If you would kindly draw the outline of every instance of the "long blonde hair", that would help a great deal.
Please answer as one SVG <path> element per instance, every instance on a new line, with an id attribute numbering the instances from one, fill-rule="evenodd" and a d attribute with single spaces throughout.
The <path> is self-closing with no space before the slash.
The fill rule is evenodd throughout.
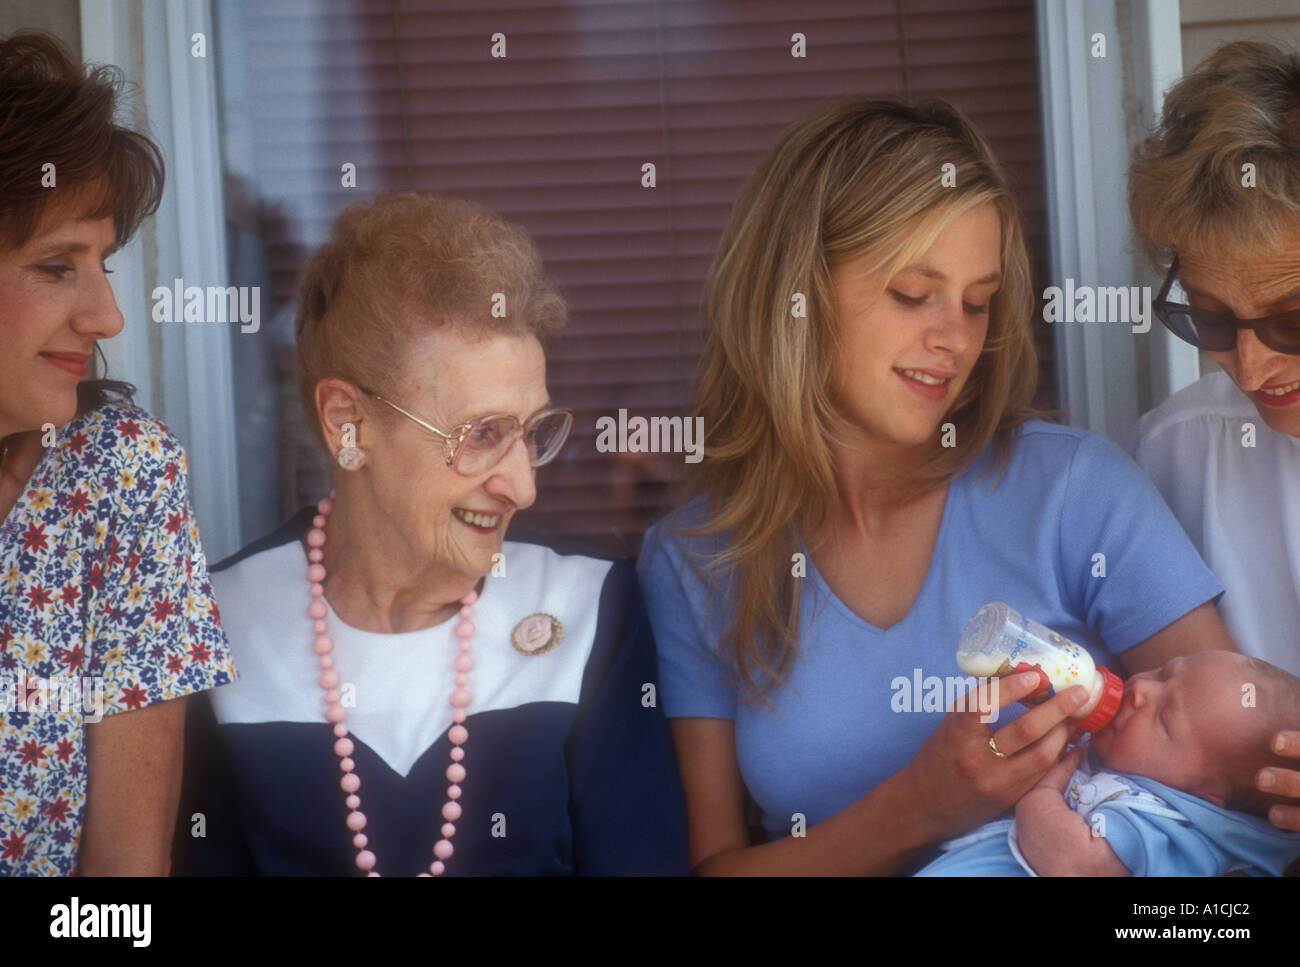
<path id="1" fill-rule="evenodd" d="M 890 490 L 901 500 L 940 484 L 974 462 L 993 441 L 999 473 L 1009 459 L 1015 426 L 1027 419 L 1038 376 L 1029 319 L 1035 306 L 1017 207 L 990 149 L 961 114 L 942 101 L 913 107 L 889 100 L 856 98 L 833 105 L 787 128 L 742 189 L 720 243 L 704 293 L 708 332 L 696 384 L 693 415 L 703 417 L 708 447 L 691 489 L 708 497 L 708 520 L 686 534 L 714 537 L 718 552 L 702 562 L 711 587 L 733 608 L 725 640 L 740 691 L 752 701 L 783 681 L 797 652 L 800 579 L 792 575 L 792 553 L 799 548 L 797 518 L 813 529 L 825 522 L 838 499 L 830 433 L 836 416 L 829 392 L 837 334 L 830 267 L 865 254 L 879 270 L 880 285 L 926 250 L 951 219 L 979 204 L 993 202 L 1002 223 L 1001 286 L 990 302 L 988 335 L 980 357 L 945 419 L 956 425 L 956 446 L 938 447 L 916 467 L 899 468 Z M 795 293 L 806 296 L 806 315 L 791 313 Z"/>

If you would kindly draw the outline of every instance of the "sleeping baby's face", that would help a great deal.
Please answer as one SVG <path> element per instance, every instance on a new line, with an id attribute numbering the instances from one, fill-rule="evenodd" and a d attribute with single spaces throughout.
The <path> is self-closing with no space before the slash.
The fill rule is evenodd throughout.
<path id="1" fill-rule="evenodd" d="M 1258 742 L 1262 748 L 1267 737 L 1260 735 L 1263 720 L 1256 709 L 1243 702 L 1243 683 L 1251 680 L 1250 661 L 1240 654 L 1220 651 L 1206 651 L 1174 658 L 1158 669 L 1134 675 L 1126 682 L 1123 703 L 1111 724 L 1093 735 L 1092 745 L 1109 769 L 1144 776 L 1223 806 L 1231 790 L 1227 769 L 1229 761 Z"/>

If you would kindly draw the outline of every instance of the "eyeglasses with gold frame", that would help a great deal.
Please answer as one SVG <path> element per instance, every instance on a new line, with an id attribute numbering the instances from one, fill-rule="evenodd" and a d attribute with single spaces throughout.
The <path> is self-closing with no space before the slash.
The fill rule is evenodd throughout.
<path id="1" fill-rule="evenodd" d="M 535 468 L 548 464 L 556 457 L 569 436 L 575 416 L 574 411 L 566 408 L 549 408 L 533 415 L 524 424 L 510 414 L 492 415 L 459 425 L 446 432 L 374 391 L 362 387 L 363 391 L 441 439 L 446 449 L 446 465 L 464 476 L 477 476 L 487 472 L 497 465 L 520 438 L 524 439 L 531 466 Z"/>

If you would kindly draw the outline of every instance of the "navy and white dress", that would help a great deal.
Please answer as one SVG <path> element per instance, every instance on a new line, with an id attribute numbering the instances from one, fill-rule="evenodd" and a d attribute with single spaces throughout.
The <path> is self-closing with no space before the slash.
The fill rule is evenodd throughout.
<path id="1" fill-rule="evenodd" d="M 561 875 L 682 874 L 689 872 L 684 801 L 669 729 L 657 701 L 657 658 L 631 564 L 561 553 L 540 544 L 504 543 L 505 575 L 488 578 L 475 609 L 465 782 L 447 875 Z M 202 875 L 358 875 L 331 725 L 327 720 L 310 623 L 302 537 L 309 525 L 310 509 L 214 570 L 213 581 L 241 678 L 192 711 L 187 747 L 185 803 L 178 832 L 178 869 Z M 348 720 L 369 844 L 381 875 L 413 875 L 429 870 L 446 800 L 457 619 L 407 634 L 377 634 L 346 626 L 331 610 L 328 619 Z M 562 622 L 562 640 L 546 653 L 527 654 L 512 646 L 511 633 L 521 620 L 540 613 Z"/>

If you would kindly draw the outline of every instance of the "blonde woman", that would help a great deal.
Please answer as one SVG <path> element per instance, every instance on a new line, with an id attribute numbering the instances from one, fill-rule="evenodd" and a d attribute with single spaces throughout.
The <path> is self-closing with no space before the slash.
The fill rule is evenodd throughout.
<path id="1" fill-rule="evenodd" d="M 693 502 L 649 532 L 639 566 L 660 653 L 661 691 L 672 726 L 688 804 L 691 866 L 705 874 L 883 874 L 910 871 L 938 841 L 971 829 L 1009 807 L 1056 762 L 1070 735 L 1066 720 L 1087 697 L 1078 685 L 1021 714 L 1013 703 L 1036 687 L 1033 673 L 1002 680 L 999 717 L 986 723 L 977 711 L 943 712 L 933 687 L 960 673 L 953 654 L 964 621 L 983 603 L 1001 599 L 1072 638 L 1117 673 L 1147 671 L 1176 654 L 1233 646 L 1212 604 L 1221 590 L 1157 494 L 1124 452 L 1101 436 L 1029 418 L 1036 372 L 1030 325 L 1033 303 L 1017 209 L 988 147 L 959 113 L 941 102 L 918 107 L 860 99 L 833 106 L 788 128 L 743 189 L 723 237 L 707 288 L 708 334 L 694 412 L 704 419 L 707 447 Z M 746 794 L 757 806 L 761 832 L 746 831 Z"/>
<path id="2" fill-rule="evenodd" d="M 1223 620 L 1244 652 L 1300 675 L 1300 508 L 1294 497 L 1300 474 L 1300 133 L 1300 54 L 1267 44 L 1240 42 L 1223 46 L 1168 92 L 1161 124 L 1139 150 L 1130 174 L 1130 201 L 1135 228 L 1152 262 L 1168 274 L 1155 310 L 1168 329 L 1207 353 L 1221 368 L 1168 399 L 1140 423 L 1133 456 L 1151 477 L 1205 559 L 1224 582 Z M 1259 771 L 1260 791 L 1293 798 L 1273 805 L 1269 817 L 1279 827 L 1300 831 L 1300 709 L 1296 709 L 1292 728 L 1273 735 L 1272 750 L 1288 758 Z"/>

